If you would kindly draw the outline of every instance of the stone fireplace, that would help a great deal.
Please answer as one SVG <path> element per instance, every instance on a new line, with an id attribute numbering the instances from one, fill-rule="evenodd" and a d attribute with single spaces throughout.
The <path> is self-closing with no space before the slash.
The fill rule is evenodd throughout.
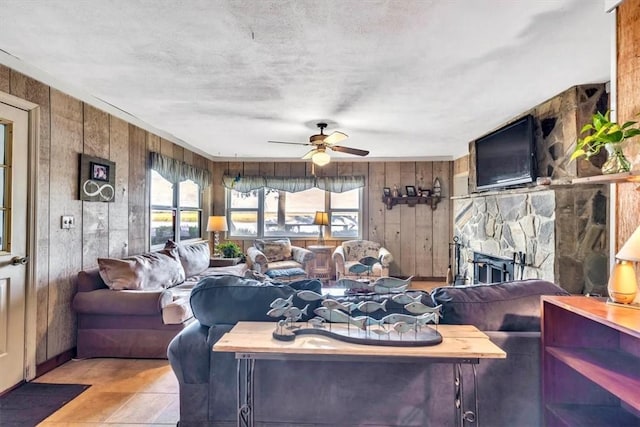
<path id="1" fill-rule="evenodd" d="M 495 270 L 501 270 L 504 278 L 521 279 L 538 278 L 555 282 L 571 293 L 605 293 L 608 270 L 608 225 L 606 220 L 608 204 L 608 186 L 604 185 L 556 186 L 539 186 L 531 188 L 477 194 L 455 198 L 454 203 L 455 224 L 453 233 L 460 238 L 460 275 L 465 277 L 465 284 L 492 281 L 500 274 Z M 478 268 L 479 264 L 486 264 L 492 256 L 489 272 Z"/>

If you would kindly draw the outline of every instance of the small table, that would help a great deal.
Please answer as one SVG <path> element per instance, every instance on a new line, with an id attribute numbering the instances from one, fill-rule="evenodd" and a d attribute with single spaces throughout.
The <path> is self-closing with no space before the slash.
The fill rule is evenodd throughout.
<path id="1" fill-rule="evenodd" d="M 322 281 L 330 280 L 332 278 L 331 257 L 333 251 L 336 247 L 324 245 L 311 245 L 306 248 L 315 254 L 315 255 L 311 269 L 311 277 L 320 279 Z"/>
<path id="2" fill-rule="evenodd" d="M 239 263 L 240 259 L 239 257 L 233 258 L 215 257 L 211 257 L 210 260 L 209 267 L 218 267 L 231 266 L 235 265 Z"/>
<path id="3" fill-rule="evenodd" d="M 276 326 L 276 322 L 239 322 L 234 328 L 223 336 L 213 347 L 213 351 L 234 352 L 237 360 L 238 368 L 238 426 L 250 427 L 254 425 L 253 403 L 254 399 L 254 366 L 256 360 L 313 360 L 373 362 L 387 361 L 391 363 L 403 362 L 448 363 L 453 364 L 455 397 L 451 400 L 456 409 L 456 425 L 461 426 L 466 422 L 477 424 L 478 406 L 476 366 L 482 358 L 506 358 L 506 353 L 489 340 L 488 336 L 472 325 L 441 325 L 437 328 L 443 338 L 443 342 L 434 346 L 418 347 L 390 347 L 355 344 L 332 339 L 323 339 L 321 347 L 314 335 L 305 335 L 296 337 L 295 341 L 284 342 L 273 339 L 272 334 Z M 473 371 L 473 383 L 472 387 L 475 404 L 473 410 L 465 410 L 463 394 L 462 364 L 471 364 Z M 345 325 L 334 323 L 332 328 L 345 327 Z"/>

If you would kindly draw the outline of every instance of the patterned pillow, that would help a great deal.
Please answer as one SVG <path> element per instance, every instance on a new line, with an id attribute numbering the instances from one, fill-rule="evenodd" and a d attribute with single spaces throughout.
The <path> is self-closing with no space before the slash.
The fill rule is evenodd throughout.
<path id="1" fill-rule="evenodd" d="M 185 278 L 185 272 L 178 258 L 177 251 L 164 250 L 159 252 L 147 253 L 130 257 L 124 259 L 98 258 L 99 274 L 110 289 L 115 290 L 145 290 L 167 288 L 183 282 Z"/>
<path id="2" fill-rule="evenodd" d="M 269 262 L 281 261 L 291 259 L 292 255 L 291 244 L 289 239 L 269 240 L 265 240 L 257 239 L 254 246 L 263 253 Z"/>

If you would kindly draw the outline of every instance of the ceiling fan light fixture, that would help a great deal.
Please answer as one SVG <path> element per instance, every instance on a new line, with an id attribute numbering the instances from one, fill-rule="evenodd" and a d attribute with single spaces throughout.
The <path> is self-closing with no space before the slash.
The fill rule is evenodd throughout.
<path id="1" fill-rule="evenodd" d="M 312 155 L 311 159 L 314 164 L 321 167 L 327 165 L 330 161 L 330 156 L 324 151 L 318 151 Z"/>

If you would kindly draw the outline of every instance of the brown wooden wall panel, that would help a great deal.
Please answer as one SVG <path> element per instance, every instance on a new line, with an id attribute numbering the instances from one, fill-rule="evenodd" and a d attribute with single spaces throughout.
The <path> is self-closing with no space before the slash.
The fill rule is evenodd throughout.
<path id="1" fill-rule="evenodd" d="M 433 175 L 435 180 L 436 176 L 441 181 L 442 200 L 438 205 L 437 209 L 433 211 L 433 275 L 436 277 L 445 277 L 449 260 L 449 243 L 452 239 L 452 202 L 450 198 L 452 191 L 453 175 L 451 162 L 434 162 L 433 167 Z"/>
<path id="2" fill-rule="evenodd" d="M 7 67 L 0 64 L 0 91 L 7 93 L 10 93 L 10 80 L 11 70 Z"/>
<path id="3" fill-rule="evenodd" d="M 400 251 L 395 256 L 401 272 L 415 272 L 416 264 L 415 254 L 416 238 L 415 229 L 416 231 L 416 216 L 418 211 L 424 207 L 423 205 L 417 205 L 412 207 L 408 205 L 399 205 L 393 208 L 398 209 L 400 213 L 400 238 L 401 236 Z M 406 194 L 405 186 L 410 185 L 417 188 L 416 179 L 416 170 L 414 162 L 405 162 L 401 164 L 400 177 L 400 181 L 402 188 L 403 194 Z"/>
<path id="4" fill-rule="evenodd" d="M 83 201 L 82 241 L 82 265 L 85 270 L 97 267 L 97 257 L 107 257 L 109 253 L 109 245 L 108 238 L 109 232 L 108 203 Z M 109 115 L 103 111 L 84 103 L 83 132 L 84 154 L 109 160 Z M 118 169 L 116 164 L 116 175 Z"/>
<path id="5" fill-rule="evenodd" d="M 146 134 L 147 139 L 146 143 L 148 151 L 151 152 L 161 153 L 162 155 L 161 148 L 161 138 L 158 136 L 148 132 Z"/>
<path id="6" fill-rule="evenodd" d="M 128 206 L 129 229 L 128 233 L 129 247 L 129 253 L 133 255 L 143 253 L 148 247 L 148 231 L 146 228 L 146 216 L 148 215 L 145 209 L 145 199 L 147 194 L 146 181 L 147 174 L 146 169 L 147 163 L 146 136 L 146 132 L 134 125 L 129 125 L 129 183 Z"/>
<path id="7" fill-rule="evenodd" d="M 354 162 L 352 168 L 352 172 L 354 176 L 360 176 L 360 175 L 365 177 L 365 187 L 362 192 L 362 202 L 363 208 L 361 221 L 362 231 L 362 236 L 370 237 L 369 226 L 369 213 L 371 209 L 369 202 L 370 198 L 368 189 L 370 185 L 369 170 L 369 162 Z"/>
<path id="8" fill-rule="evenodd" d="M 423 205 L 416 205 L 415 244 L 415 275 L 419 277 L 433 277 L 433 211 L 429 205 L 425 204 Z M 416 181 L 420 183 L 421 188 L 431 188 L 433 181 L 433 162 L 418 162 L 416 165 Z"/>
<path id="9" fill-rule="evenodd" d="M 468 173 L 469 171 L 469 155 L 466 155 L 462 157 L 455 160 L 453 164 L 453 171 L 454 175 L 460 174 L 463 173 Z"/>
<path id="10" fill-rule="evenodd" d="M 640 0 L 627 0 L 619 6 L 617 13 L 617 74 L 617 121 L 622 122 L 629 120 L 639 120 L 637 115 L 640 111 Z M 616 251 L 622 246 L 633 232 L 640 224 L 640 217 L 637 213 L 640 205 L 640 192 L 636 191 L 637 184 L 617 184 L 616 235 Z M 640 147 L 636 141 L 626 145 L 625 150 L 634 169 L 638 169 L 640 164 Z"/>
<path id="11" fill-rule="evenodd" d="M 400 257 L 401 251 L 401 241 L 402 237 L 400 228 L 401 214 L 401 208 L 407 206 L 397 206 L 392 209 L 385 212 L 385 218 L 384 239 L 381 243 L 394 255 L 394 260 L 390 267 L 390 275 L 401 275 L 401 261 Z M 400 162 L 387 162 L 385 165 L 385 186 L 393 189 L 395 185 L 404 194 L 401 181 L 401 169 L 404 164 Z"/>
<path id="12" fill-rule="evenodd" d="M 108 229 L 109 233 L 109 257 L 121 258 L 126 257 L 129 253 L 128 193 L 129 183 L 129 127 L 126 121 L 111 116 L 110 119 L 109 145 L 110 149 L 110 160 L 114 162 L 116 167 L 115 201 L 108 204 L 109 214 L 109 225 Z"/>
<path id="13" fill-rule="evenodd" d="M 83 147 L 83 114 L 82 103 L 56 90 L 51 90 L 51 150 L 50 177 L 53 184 L 50 188 L 50 240 L 54 250 L 50 250 L 49 267 L 49 299 L 47 323 L 46 359 L 53 357 L 75 346 L 75 314 L 70 308 L 75 289 L 73 278 L 82 267 L 82 206 L 78 198 L 78 175 L 79 155 Z M 76 222 L 76 228 L 69 230 L 61 230 L 60 225 L 61 215 L 74 215 Z"/>
<path id="14" fill-rule="evenodd" d="M 382 201 L 383 189 L 387 185 L 385 179 L 385 163 L 379 162 L 370 162 L 368 169 L 368 187 L 365 188 L 368 198 L 368 214 L 364 218 L 364 222 L 368 223 L 368 233 L 363 233 L 363 238 L 374 241 L 383 242 L 385 237 L 385 216 L 388 211 Z"/>

